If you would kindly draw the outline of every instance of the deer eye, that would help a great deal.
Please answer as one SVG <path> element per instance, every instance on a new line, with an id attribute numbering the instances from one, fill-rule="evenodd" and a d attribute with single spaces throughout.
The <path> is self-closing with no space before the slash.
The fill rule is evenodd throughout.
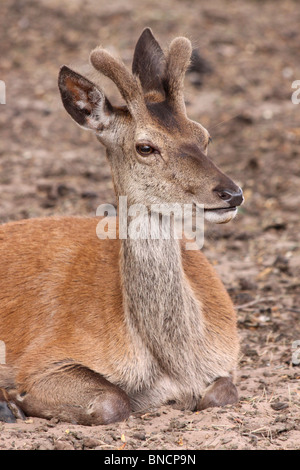
<path id="1" fill-rule="evenodd" d="M 148 156 L 155 152 L 155 149 L 149 145 L 147 144 L 138 144 L 136 147 L 137 152 L 142 156 Z"/>

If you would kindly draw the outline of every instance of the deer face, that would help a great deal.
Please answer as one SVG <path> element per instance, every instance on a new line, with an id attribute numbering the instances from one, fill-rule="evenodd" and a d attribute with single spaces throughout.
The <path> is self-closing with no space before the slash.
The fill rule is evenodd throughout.
<path id="1" fill-rule="evenodd" d="M 119 89 L 126 102 L 126 106 L 117 108 L 112 106 L 101 90 L 88 80 L 64 66 L 60 71 L 59 86 L 65 108 L 78 124 L 95 132 L 98 138 L 107 147 L 107 154 L 111 167 L 117 195 L 127 195 L 129 204 L 140 203 L 149 207 L 153 204 L 174 203 L 204 205 L 204 214 L 208 220 L 218 223 L 228 222 L 237 214 L 237 206 L 243 202 L 242 191 L 233 181 L 220 171 L 206 154 L 210 136 L 205 128 L 187 118 L 183 94 L 183 79 L 191 56 L 191 43 L 185 38 L 176 38 L 165 55 L 148 28 L 142 34 L 136 46 L 133 62 L 133 73 L 131 74 L 122 62 L 118 61 L 102 49 L 97 49 L 91 53 L 91 63 L 98 70 L 112 79 Z"/>

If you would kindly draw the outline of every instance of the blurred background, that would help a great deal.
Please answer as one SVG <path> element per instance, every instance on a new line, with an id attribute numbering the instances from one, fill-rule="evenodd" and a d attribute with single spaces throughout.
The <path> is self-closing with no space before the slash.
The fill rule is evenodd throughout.
<path id="1" fill-rule="evenodd" d="M 5 0 L 0 3 L 0 79 L 6 83 L 6 105 L 0 104 L 0 223 L 18 219 L 54 215 L 95 215 L 97 206 L 104 202 L 115 202 L 109 166 L 106 161 L 104 149 L 92 134 L 79 128 L 63 109 L 57 86 L 58 71 L 62 64 L 85 69 L 91 49 L 100 44 L 122 58 L 130 68 L 135 44 L 144 27 L 150 27 L 163 48 L 175 37 L 188 36 L 197 52 L 193 66 L 186 77 L 186 98 L 188 115 L 206 127 L 214 140 L 208 153 L 219 167 L 243 188 L 246 200 L 235 221 L 223 226 L 206 226 L 204 251 L 219 272 L 237 308 L 240 335 L 242 340 L 241 367 L 266 367 L 272 364 L 291 364 L 291 342 L 300 339 L 300 251 L 299 247 L 300 167 L 299 149 L 300 137 L 300 106 L 291 102 L 293 80 L 300 80 L 300 10 L 298 0 L 266 1 L 260 0 L 164 0 L 113 0 L 109 2 L 102 0 Z M 121 100 L 111 83 L 104 81 L 106 92 L 114 104 Z"/>

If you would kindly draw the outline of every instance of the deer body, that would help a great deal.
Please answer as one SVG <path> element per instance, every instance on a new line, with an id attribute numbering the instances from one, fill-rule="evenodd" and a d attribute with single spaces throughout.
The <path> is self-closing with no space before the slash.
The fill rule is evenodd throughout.
<path id="1" fill-rule="evenodd" d="M 8 420 L 23 413 L 49 418 L 54 416 L 64 420 L 86 424 L 102 424 L 126 418 L 130 412 L 174 401 L 189 409 L 199 409 L 236 402 L 237 394 L 231 378 L 237 364 L 238 346 L 235 312 L 223 285 L 201 251 L 186 251 L 182 240 L 176 238 L 99 240 L 96 235 L 97 218 L 51 218 L 8 223 L 0 228 L 1 267 L 0 272 L 0 338 L 6 345 L 6 365 L 0 366 L 0 419 Z M 242 202 L 241 191 L 205 156 L 208 134 L 203 127 L 186 119 L 181 91 L 183 78 L 190 54 L 190 44 L 182 38 L 172 43 L 167 60 L 149 30 L 145 30 L 136 47 L 133 69 L 138 79 L 132 77 L 122 63 L 116 61 L 103 50 L 96 50 L 91 57 L 92 64 L 115 81 L 127 104 L 126 108 L 114 108 L 92 82 L 64 67 L 60 75 L 60 88 L 65 108 L 81 126 L 94 130 L 100 141 L 106 145 L 117 195 L 127 195 L 130 203 L 141 202 L 147 206 L 151 203 L 170 202 L 177 196 L 181 202 L 203 202 L 208 220 L 229 221 L 236 213 L 235 206 Z"/>

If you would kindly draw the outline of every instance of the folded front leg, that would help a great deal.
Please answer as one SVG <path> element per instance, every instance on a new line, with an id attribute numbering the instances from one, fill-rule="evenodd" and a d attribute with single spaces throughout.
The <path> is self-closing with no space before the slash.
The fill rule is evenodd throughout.
<path id="1" fill-rule="evenodd" d="M 9 399 L 22 409 L 26 415 L 44 418 L 56 418 L 60 420 L 79 424 L 90 425 L 106 424 L 127 419 L 130 413 L 130 402 L 126 393 L 119 387 L 111 383 L 100 374 L 86 367 L 71 361 L 60 361 L 59 363 L 55 363 L 38 373 L 28 381 L 28 386 L 10 393 Z"/>

